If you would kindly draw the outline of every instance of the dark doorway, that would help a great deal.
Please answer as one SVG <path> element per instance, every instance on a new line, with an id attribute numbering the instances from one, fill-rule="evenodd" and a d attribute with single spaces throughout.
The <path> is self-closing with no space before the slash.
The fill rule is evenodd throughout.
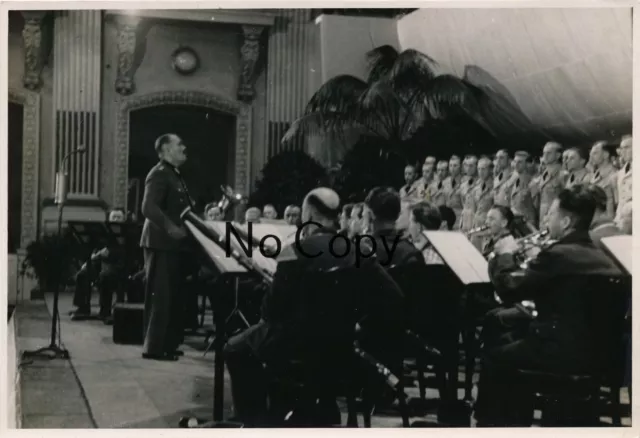
<path id="1" fill-rule="evenodd" d="M 22 196 L 22 172 L 23 150 L 23 122 L 24 110 L 23 105 L 15 103 L 9 102 L 8 115 L 8 167 L 9 171 L 8 180 L 8 254 L 15 253 L 20 246 L 21 228 Z"/>
<path id="2" fill-rule="evenodd" d="M 133 111 L 130 115 L 129 167 L 128 171 L 130 184 L 128 210 L 136 213 L 138 217 L 144 188 L 144 181 L 148 172 L 159 161 L 154 149 L 155 139 L 166 133 L 174 133 L 182 138 L 187 148 L 188 159 L 181 171 L 198 209 L 202 209 L 206 203 L 216 200 L 221 196 L 219 188 L 221 184 L 232 184 L 234 173 L 235 116 L 202 107 L 183 105 L 166 105 Z"/>

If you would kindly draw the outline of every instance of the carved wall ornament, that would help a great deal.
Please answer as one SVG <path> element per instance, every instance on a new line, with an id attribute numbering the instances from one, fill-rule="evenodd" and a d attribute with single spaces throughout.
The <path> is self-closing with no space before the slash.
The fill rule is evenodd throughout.
<path id="1" fill-rule="evenodd" d="M 241 55 L 241 72 L 238 93 L 238 100 L 249 103 L 255 98 L 255 83 L 259 73 L 259 66 L 261 47 L 261 37 L 265 28 L 264 26 L 242 25 L 244 40 L 240 51 Z"/>
<path id="2" fill-rule="evenodd" d="M 250 106 L 215 94 L 195 91 L 165 91 L 120 99 L 116 120 L 116 143 L 114 147 L 114 167 L 103 166 L 104 172 L 103 176 L 105 185 L 113 178 L 113 199 L 111 205 L 127 205 L 128 187 L 128 173 L 130 113 L 135 110 L 165 105 L 188 105 L 205 107 L 236 116 L 235 163 L 235 176 L 234 187 L 239 193 L 247 194 L 250 187 L 251 139 L 252 121 L 252 110 Z"/>
<path id="3" fill-rule="evenodd" d="M 45 59 L 44 55 L 43 32 L 42 25 L 47 12 L 41 11 L 23 11 L 24 25 L 22 33 L 24 48 L 24 58 L 25 66 L 24 70 L 23 83 L 25 87 L 30 90 L 38 90 L 42 84 L 41 75 L 43 68 Z"/>
<path id="4" fill-rule="evenodd" d="M 31 91 L 9 89 L 8 100 L 23 106 L 23 120 L 22 133 L 23 149 L 22 176 L 21 234 L 20 239 L 20 247 L 25 248 L 29 243 L 37 238 L 39 206 L 39 166 L 40 124 L 40 97 L 38 93 Z"/>
<path id="5" fill-rule="evenodd" d="M 135 63 L 135 57 L 137 45 L 137 30 L 141 20 L 139 17 L 129 16 L 118 16 L 116 20 L 118 35 L 118 63 L 117 76 L 115 84 L 115 88 L 118 93 L 125 96 L 132 94 L 135 90 L 134 76 L 136 68 Z"/>

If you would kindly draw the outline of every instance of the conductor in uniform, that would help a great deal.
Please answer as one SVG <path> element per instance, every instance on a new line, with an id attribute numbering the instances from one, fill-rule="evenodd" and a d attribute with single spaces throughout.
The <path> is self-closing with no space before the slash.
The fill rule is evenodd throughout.
<path id="1" fill-rule="evenodd" d="M 523 300 L 534 300 L 538 314 L 524 335 L 518 339 L 506 337 L 508 343 L 495 345 L 485 352 L 475 411 L 478 427 L 530 426 L 533 410 L 532 395 L 527 392 L 517 374 L 519 368 L 555 373 L 588 373 L 598 364 L 599 348 L 595 345 L 591 322 L 585 310 L 584 297 L 593 276 L 619 276 L 620 271 L 611 259 L 595 246 L 589 234 L 596 203 L 589 187 L 583 184 L 562 190 L 551 204 L 546 221 L 553 244 L 542 250 L 521 274 L 517 276 L 518 266 L 513 253 L 517 248 L 505 246 L 489 263 L 489 275 L 498 294 L 504 303 L 513 303 Z"/>
<path id="2" fill-rule="evenodd" d="M 185 256 L 191 251 L 185 228 L 181 224 L 180 215 L 185 208 L 194 207 L 179 169 L 186 161 L 186 148 L 180 137 L 175 134 L 164 134 L 155 141 L 155 150 L 160 160 L 151 170 L 146 178 L 142 209 L 142 213 L 145 217 L 140 244 L 144 252 L 145 288 L 145 302 L 144 317 L 145 337 L 142 357 L 147 359 L 162 360 L 176 360 L 181 353 L 178 348 L 182 341 L 183 331 L 182 322 L 185 297 L 181 297 L 186 277 L 191 267 L 189 258 Z"/>

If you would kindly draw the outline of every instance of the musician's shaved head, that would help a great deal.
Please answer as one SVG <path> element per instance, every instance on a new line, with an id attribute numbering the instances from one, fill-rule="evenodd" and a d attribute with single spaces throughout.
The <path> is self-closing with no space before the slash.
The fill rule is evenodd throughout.
<path id="1" fill-rule="evenodd" d="M 340 199 L 337 193 L 331 189 L 322 187 L 311 190 L 306 196 L 303 202 L 302 211 L 302 218 L 303 222 L 314 221 L 326 225 L 330 224 L 335 225 L 340 212 Z"/>

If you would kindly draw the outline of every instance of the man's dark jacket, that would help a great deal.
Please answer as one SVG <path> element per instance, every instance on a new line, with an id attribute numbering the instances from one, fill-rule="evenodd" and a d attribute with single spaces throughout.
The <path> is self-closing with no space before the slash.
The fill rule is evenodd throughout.
<path id="1" fill-rule="evenodd" d="M 262 321 L 230 340 L 226 351 L 249 348 L 261 360 L 266 362 L 293 354 L 299 349 L 307 347 L 311 337 L 317 335 L 315 328 L 308 326 L 304 313 L 309 311 L 326 315 L 326 324 L 337 323 L 332 317 L 332 313 L 341 307 L 355 305 L 358 313 L 377 325 L 398 326 L 402 317 L 402 292 L 379 264 L 373 258 L 360 260 L 360 267 L 356 267 L 355 251 L 353 245 L 341 236 L 332 241 L 337 234 L 335 230 L 319 229 L 302 240 L 299 246 L 294 244 L 284 248 L 278 257 L 278 265 L 272 285 L 264 297 Z M 305 295 L 311 286 L 310 279 L 319 272 L 329 272 L 338 270 L 352 270 L 357 283 L 344 290 L 354 295 L 344 297 L 344 302 L 337 303 L 329 300 L 319 304 L 317 309 L 300 309 L 300 303 L 305 303 Z M 329 247 L 333 247 L 333 254 L 346 255 L 341 258 L 331 254 Z M 317 258 L 309 256 L 321 253 Z M 351 247 L 347 251 L 347 243 Z"/>
<path id="2" fill-rule="evenodd" d="M 504 302 L 517 302 L 523 300 L 531 300 L 535 302 L 538 315 L 532 322 L 524 339 L 502 347 L 502 351 L 496 353 L 506 360 L 524 364 L 528 367 L 564 371 L 588 371 L 590 366 L 596 364 L 598 357 L 598 349 L 593 343 L 593 328 L 597 322 L 590 319 L 587 309 L 589 305 L 585 300 L 589 299 L 587 292 L 594 279 L 600 277 L 617 277 L 622 274 L 612 260 L 594 245 L 587 231 L 571 233 L 543 251 L 532 261 L 521 275 L 513 275 L 518 267 L 512 254 L 501 254 L 489 262 L 489 274 L 498 294 Z M 603 295 L 612 291 L 602 290 Z"/>
<path id="3" fill-rule="evenodd" d="M 144 248 L 166 251 L 184 251 L 189 250 L 189 239 L 176 240 L 169 235 L 168 230 L 173 226 L 182 227 L 180 215 L 185 208 L 193 205 L 180 174 L 178 170 L 168 163 L 161 161 L 150 170 L 145 182 L 145 188 L 142 206 L 142 213 L 145 218 L 140 244 Z"/>

